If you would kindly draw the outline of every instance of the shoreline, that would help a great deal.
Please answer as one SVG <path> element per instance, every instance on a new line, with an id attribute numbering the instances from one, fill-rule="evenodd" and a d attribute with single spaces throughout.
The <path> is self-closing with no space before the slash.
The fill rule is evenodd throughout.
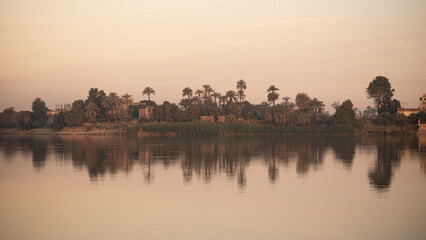
<path id="1" fill-rule="evenodd" d="M 12 129 L 0 129 L 0 135 L 15 135 L 24 136 L 45 135 L 120 135 L 120 133 L 119 129 L 102 130 L 88 131 L 81 130 L 80 128 L 71 128 L 71 130 L 67 130 L 53 131 L 53 129 L 47 128 L 37 128 L 35 129 L 28 130 Z"/>
<path id="2" fill-rule="evenodd" d="M 194 122 L 182 122 L 176 123 L 159 122 L 155 123 L 148 123 L 117 127 L 110 129 L 99 129 L 93 128 L 89 130 L 84 127 L 67 127 L 55 132 L 52 128 L 37 128 L 29 130 L 23 130 L 15 128 L 7 129 L 0 129 L 0 135 L 17 135 L 21 136 L 44 135 L 126 135 L 144 137 L 166 136 L 170 137 L 183 136 L 298 136 L 350 136 L 363 135 L 367 136 L 384 135 L 401 135 L 422 134 L 422 131 L 412 128 L 403 128 L 395 126 L 381 127 L 374 129 L 369 129 L 357 128 L 352 126 L 342 125 L 318 126 L 305 126 L 301 127 L 293 126 L 285 126 L 259 125 L 243 123 L 216 123 Z"/>

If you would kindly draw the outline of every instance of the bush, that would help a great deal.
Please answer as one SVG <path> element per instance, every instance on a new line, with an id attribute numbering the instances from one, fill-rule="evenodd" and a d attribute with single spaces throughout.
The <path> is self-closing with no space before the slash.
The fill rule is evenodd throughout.
<path id="1" fill-rule="evenodd" d="M 375 120 L 374 122 L 376 125 L 383 126 L 389 126 L 393 123 L 394 123 L 395 116 L 386 112 L 381 112 Z"/>

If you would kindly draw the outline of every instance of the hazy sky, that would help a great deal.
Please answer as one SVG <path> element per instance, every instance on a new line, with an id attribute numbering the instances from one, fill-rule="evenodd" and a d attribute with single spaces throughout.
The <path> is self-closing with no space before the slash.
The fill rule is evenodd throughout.
<path id="1" fill-rule="evenodd" d="M 374 77 L 380 75 L 388 77 L 396 91 L 395 97 L 401 101 L 404 107 L 418 107 L 418 99 L 426 90 L 426 0 L 360 0 L 356 1 L 326 0 L 293 1 L 213 0 L 174 1 L 168 0 L 143 1 L 121 0 L 40 0 L 34 1 L 0 0 L 0 110 L 12 105 L 19 110 L 30 109 L 32 100 L 37 97 L 43 98 L 51 109 L 57 104 L 85 98 L 91 87 L 133 95 L 136 101 L 143 99 L 141 93 L 144 87 L 149 85 L 157 91 L 153 98 L 158 104 L 165 100 L 179 102 L 182 88 L 189 86 L 195 90 L 208 83 L 217 91 L 223 93 L 230 89 L 235 89 L 236 81 L 243 78 L 248 83 L 247 100 L 257 103 L 266 100 L 266 88 L 274 83 L 280 90 L 280 95 L 294 97 L 299 92 L 305 92 L 324 101 L 329 109 L 333 100 L 351 99 L 357 107 L 362 108 L 372 103 L 366 98 L 365 89 Z"/>

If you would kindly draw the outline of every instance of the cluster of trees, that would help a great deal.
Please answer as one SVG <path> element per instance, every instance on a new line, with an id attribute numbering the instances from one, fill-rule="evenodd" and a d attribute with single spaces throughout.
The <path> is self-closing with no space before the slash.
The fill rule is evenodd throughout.
<path id="1" fill-rule="evenodd" d="M 244 80 L 239 80 L 236 85 L 237 91 L 233 90 L 230 90 L 223 94 L 213 90 L 211 86 L 207 84 L 203 85 L 201 89 L 194 90 L 189 87 L 184 88 L 182 91 L 182 98 L 178 105 L 166 101 L 161 105 L 154 107 L 152 118 L 149 120 L 160 121 L 172 121 L 176 122 L 185 121 L 196 121 L 201 116 L 213 116 L 216 118 L 221 115 L 226 115 L 230 120 L 239 118 L 247 118 L 247 108 L 252 106 L 247 101 L 243 101 L 245 98 L 245 90 L 248 86 Z"/>
<path id="2" fill-rule="evenodd" d="M 133 100 L 132 95 L 126 93 L 120 97 L 117 93 L 111 91 L 108 95 L 102 90 L 98 90 L 98 88 L 90 88 L 87 100 L 77 100 L 72 103 L 71 111 L 61 111 L 53 117 L 53 127 L 59 129 L 65 126 L 71 127 L 76 126 L 81 126 L 86 122 L 94 123 L 98 122 L 125 121 L 129 121 L 132 117 L 134 111 L 132 108 Z"/>
<path id="3" fill-rule="evenodd" d="M 375 106 L 374 108 L 369 106 L 362 113 L 364 121 L 369 121 L 376 125 L 383 126 L 397 125 L 398 126 L 404 126 L 408 124 L 416 124 L 419 118 L 424 122 L 426 119 L 426 113 L 421 111 L 416 114 L 412 114 L 408 117 L 401 113 L 396 112 L 401 106 L 400 101 L 394 98 L 393 97 L 395 91 L 396 90 L 392 88 L 391 84 L 387 78 L 383 76 L 378 76 L 372 80 L 366 90 L 367 97 L 374 100 Z"/>
<path id="4" fill-rule="evenodd" d="M 57 129 L 65 127 L 82 126 L 86 122 L 92 122 L 128 121 L 135 115 L 132 106 L 133 101 L 132 96 L 126 93 L 120 97 L 117 93 L 112 92 L 107 95 L 103 90 L 99 90 L 96 88 L 90 88 L 87 99 L 83 100 L 76 100 L 72 103 L 70 111 L 66 111 L 61 108 L 53 117 L 53 121 L 50 125 Z M 48 126 L 48 109 L 45 102 L 40 98 L 36 98 L 32 104 L 32 112 L 26 111 L 16 112 L 13 107 L 7 108 L 0 114 L 0 127 L 7 128 L 16 128 L 27 129 L 44 127 Z"/>
<path id="5" fill-rule="evenodd" d="M 395 91 L 386 77 L 377 76 L 366 89 L 367 97 L 374 100 L 375 107 L 367 107 L 362 113 L 354 107 L 350 99 L 346 100 L 342 103 L 335 101 L 332 106 L 336 112 L 332 115 L 325 111 L 325 104 L 319 99 L 310 97 L 305 93 L 298 93 L 293 101 L 287 96 L 280 98 L 279 90 L 275 85 L 271 85 L 266 91 L 266 101 L 259 104 L 252 104 L 245 100 L 247 85 L 246 81 L 242 80 L 237 81 L 235 90 L 229 90 L 222 94 L 216 91 L 208 84 L 203 85 L 200 89 L 194 90 L 186 86 L 182 91 L 182 100 L 177 104 L 166 101 L 159 105 L 150 100 L 155 94 L 155 90 L 148 86 L 142 91 L 142 96 L 146 95 L 149 99 L 140 102 L 144 104 L 133 104 L 133 96 L 126 93 L 120 97 L 117 93 L 112 92 L 107 95 L 104 91 L 97 88 L 91 88 L 86 100 L 77 100 L 73 102 L 69 111 L 60 111 L 53 116 L 52 128 L 59 129 L 66 127 L 81 126 L 86 122 L 128 122 L 133 119 L 138 119 L 138 112 L 141 107 L 150 106 L 153 112 L 146 121 L 158 121 L 175 122 L 196 121 L 202 116 L 212 116 L 217 119 L 221 115 L 226 116 L 227 121 L 232 122 L 241 119 L 262 121 L 271 123 L 278 126 L 291 125 L 299 126 L 314 125 L 326 125 L 337 124 L 352 125 L 356 123 L 355 117 L 358 112 L 362 121 L 367 121 L 379 125 L 402 125 L 416 122 L 419 116 L 424 118 L 425 112 L 407 117 L 396 112 L 401 103 L 392 97 Z M 32 112 L 28 111 L 16 112 L 13 107 L 7 108 L 0 114 L 0 127 L 7 128 L 18 128 L 27 129 L 47 126 L 48 110 L 44 101 L 37 97 L 32 104 Z"/>
<path id="6" fill-rule="evenodd" d="M 27 129 L 43 127 L 46 125 L 47 119 L 47 113 L 48 109 L 44 101 L 37 97 L 32 104 L 32 111 L 18 111 L 20 112 L 15 111 L 14 107 L 5 108 L 1 114 L 0 112 L 0 127 L 5 128 L 12 128 Z"/>
<path id="7" fill-rule="evenodd" d="M 237 121 L 238 119 L 251 120 L 259 120 L 273 123 L 275 125 L 294 125 L 303 126 L 308 125 L 341 123 L 345 124 L 349 124 L 353 123 L 355 113 L 354 113 L 352 103 L 348 100 L 349 105 L 344 104 L 344 107 L 337 109 L 338 116 L 331 116 L 325 112 L 325 104 L 317 98 L 311 98 L 305 93 L 300 93 L 296 95 L 295 102 L 291 102 L 289 97 L 282 97 L 283 102 L 278 103 L 279 97 L 279 89 L 273 85 L 267 89 L 267 102 L 263 102 L 259 104 L 252 104 L 245 100 L 245 91 L 247 88 L 247 83 L 243 80 L 239 80 L 236 84 L 236 90 L 229 90 L 224 94 L 217 92 L 209 85 L 203 85 L 201 89 L 194 90 L 189 87 L 185 87 L 182 91 L 182 98 L 178 104 L 171 103 L 167 101 L 160 105 L 154 107 L 152 117 L 147 121 L 165 121 L 170 122 L 193 121 L 197 120 L 201 116 L 213 116 L 216 118 L 221 115 L 225 115 L 228 122 Z"/>

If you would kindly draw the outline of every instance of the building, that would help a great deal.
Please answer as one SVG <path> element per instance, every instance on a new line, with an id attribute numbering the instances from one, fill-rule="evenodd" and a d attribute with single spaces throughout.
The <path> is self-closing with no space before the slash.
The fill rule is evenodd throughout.
<path id="1" fill-rule="evenodd" d="M 405 115 L 406 116 L 408 116 L 414 113 L 415 114 L 417 114 L 419 112 L 419 108 L 398 108 L 397 113 L 401 113 Z"/>
<path id="2" fill-rule="evenodd" d="M 200 116 L 200 121 L 205 122 L 213 122 L 215 121 L 214 116 Z"/>
<path id="3" fill-rule="evenodd" d="M 59 113 L 61 111 L 59 110 L 49 110 L 46 112 L 47 118 L 47 124 L 49 125 L 53 123 L 54 119 L 54 115 Z"/>
<path id="4" fill-rule="evenodd" d="M 226 117 L 223 115 L 219 116 L 218 117 L 217 122 L 225 123 L 224 122 L 226 121 Z"/>
<path id="5" fill-rule="evenodd" d="M 421 98 L 420 96 L 419 105 L 420 111 L 426 111 L 426 94 L 425 92 Z"/>
<path id="6" fill-rule="evenodd" d="M 141 120 L 148 120 L 151 116 L 153 112 L 154 106 L 156 106 L 156 105 L 153 101 L 149 102 L 150 101 L 142 100 L 144 101 L 130 103 L 134 108 L 138 110 L 138 119 Z"/>
<path id="7" fill-rule="evenodd" d="M 148 119 L 150 118 L 152 114 L 153 106 L 144 106 L 139 109 L 139 119 Z"/>
<path id="8" fill-rule="evenodd" d="M 406 116 L 408 116 L 414 113 L 415 114 L 416 114 L 421 111 L 426 111 L 426 94 L 425 92 L 421 98 L 420 96 L 419 107 L 420 108 L 399 108 L 397 109 L 397 113 L 401 113 L 405 115 Z"/>
<path id="9" fill-rule="evenodd" d="M 139 107 L 138 114 L 138 119 L 141 120 L 146 120 L 150 118 L 153 112 L 154 106 L 146 105 L 146 103 L 142 102 L 143 103 L 133 104 Z"/>

